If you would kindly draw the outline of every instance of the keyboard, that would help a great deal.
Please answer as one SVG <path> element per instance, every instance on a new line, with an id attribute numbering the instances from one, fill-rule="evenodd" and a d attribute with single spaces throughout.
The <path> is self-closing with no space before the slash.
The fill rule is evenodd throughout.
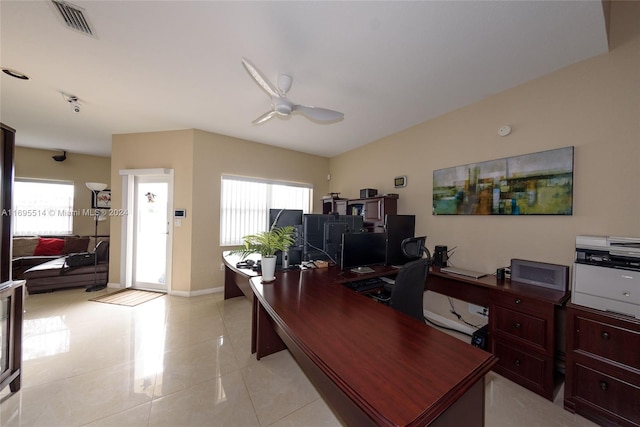
<path id="1" fill-rule="evenodd" d="M 460 275 L 474 278 L 478 278 L 486 276 L 487 274 L 471 270 L 463 269 L 464 268 L 450 267 L 442 267 L 440 270 L 441 272 L 457 274 Z"/>
<path id="2" fill-rule="evenodd" d="M 348 281 L 345 285 L 349 288 L 358 292 L 365 292 L 374 289 L 382 287 L 385 282 L 381 278 L 377 277 L 376 278 L 372 278 L 361 280 L 349 282 Z"/>

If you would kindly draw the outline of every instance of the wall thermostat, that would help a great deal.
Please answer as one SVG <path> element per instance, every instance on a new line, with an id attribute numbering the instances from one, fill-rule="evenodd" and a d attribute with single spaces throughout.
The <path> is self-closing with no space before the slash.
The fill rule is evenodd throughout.
<path id="1" fill-rule="evenodd" d="M 406 187 L 407 183 L 407 176 L 399 176 L 394 178 L 394 187 L 397 188 Z"/>
<path id="2" fill-rule="evenodd" d="M 186 209 L 176 209 L 174 212 L 174 218 L 186 218 Z"/>

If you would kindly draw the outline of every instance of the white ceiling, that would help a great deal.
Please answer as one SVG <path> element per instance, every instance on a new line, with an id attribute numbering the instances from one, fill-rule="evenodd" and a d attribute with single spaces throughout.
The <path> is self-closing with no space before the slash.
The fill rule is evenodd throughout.
<path id="1" fill-rule="evenodd" d="M 1 74 L 0 121 L 17 129 L 17 145 L 106 156 L 110 155 L 112 134 L 193 128 L 325 156 L 339 154 L 584 59 L 608 51 L 602 4 L 598 1 L 379 1 L 375 2 L 113 1 L 71 1 L 83 8 L 98 37 L 93 38 L 66 28 L 50 1 L 0 1 L 0 6 L 0 66 L 27 73 L 32 80 L 23 81 Z M 344 121 L 320 125 L 297 113 L 287 118 L 277 117 L 259 126 L 250 122 L 270 109 L 270 99 L 251 79 L 241 63 L 241 57 L 248 57 L 275 85 L 279 72 L 293 76 L 293 85 L 287 96 L 294 102 L 344 111 Z M 74 113 L 60 92 L 76 95 L 82 104 L 81 113 Z"/>

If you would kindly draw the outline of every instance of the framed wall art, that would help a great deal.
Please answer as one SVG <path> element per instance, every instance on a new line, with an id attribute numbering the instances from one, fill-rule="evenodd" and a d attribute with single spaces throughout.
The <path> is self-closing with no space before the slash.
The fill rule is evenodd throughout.
<path id="1" fill-rule="evenodd" d="M 92 197 L 91 208 L 96 209 L 111 209 L 111 193 L 110 189 L 106 189 L 101 191 L 92 191 Z"/>
<path id="2" fill-rule="evenodd" d="M 574 146 L 453 167 L 433 171 L 433 215 L 572 215 L 573 197 L 573 170 Z"/>

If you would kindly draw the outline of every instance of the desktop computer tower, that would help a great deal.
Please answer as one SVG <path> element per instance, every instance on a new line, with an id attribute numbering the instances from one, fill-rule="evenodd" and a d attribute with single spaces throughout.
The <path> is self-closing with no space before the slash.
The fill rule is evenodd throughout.
<path id="1" fill-rule="evenodd" d="M 385 217 L 386 249 L 385 265 L 402 265 L 413 260 L 413 258 L 408 258 L 403 254 L 401 246 L 403 240 L 407 238 L 414 237 L 415 233 L 415 215 L 395 215 L 387 214 Z"/>

